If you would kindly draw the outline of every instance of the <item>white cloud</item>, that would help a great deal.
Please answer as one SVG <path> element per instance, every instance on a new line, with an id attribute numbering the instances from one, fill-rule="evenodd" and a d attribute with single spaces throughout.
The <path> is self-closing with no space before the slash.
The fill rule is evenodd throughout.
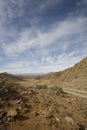
<path id="1" fill-rule="evenodd" d="M 22 29 L 23 30 L 19 33 L 17 29 L 13 28 L 7 28 L 6 24 L 10 23 L 14 18 L 21 16 L 24 12 L 23 8 L 24 0 L 16 0 L 18 1 L 13 0 L 9 0 L 5 1 L 6 0 L 1 0 L 0 3 L 0 46 L 1 50 L 5 56 L 9 59 L 10 57 L 11 59 L 15 58 L 15 61 L 11 63 L 12 62 L 7 63 L 1 67 L 0 72 L 3 71 L 7 71 L 13 73 L 24 73 L 41 72 L 59 71 L 69 67 L 73 65 L 81 59 L 87 55 L 87 35 L 86 37 L 87 31 L 87 18 L 83 16 L 75 17 L 69 17 L 64 20 L 65 21 L 57 22 L 48 29 L 44 31 L 36 27 L 32 24 L 31 24 L 32 26 L 28 28 Z M 42 10 L 42 11 L 48 7 L 50 1 L 48 0 L 46 1 L 39 6 L 37 7 Z M 7 43 L 5 37 L 16 39 L 14 41 Z M 51 3 L 50 6 L 53 6 L 53 3 L 57 2 L 61 3 L 60 0 L 55 0 L 55 2 Z M 83 49 L 82 49 L 78 47 L 82 44 L 83 45 Z M 78 38 L 74 39 L 73 38 L 74 34 Z M 0 61 L 3 62 L 4 58 L 0 58 Z M 54 55 L 53 56 L 51 52 L 58 53 Z M 21 60 L 19 57 L 17 60 L 17 56 L 18 56 L 21 55 Z M 34 22 L 38 21 L 36 17 Z M 71 41 L 69 37 L 73 37 Z M 32 19 L 30 19 L 31 23 L 32 23 Z M 30 13 L 31 15 L 32 11 L 32 9 Z M 68 50 L 66 49 L 72 49 L 70 50 L 66 51 Z M 24 53 L 25 57 L 22 55 Z M 17 5 L 17 8 L 14 7 Z M 73 51 L 72 47 L 73 48 L 75 49 Z M 85 0 L 83 1 L 86 2 Z M 78 54 L 80 53 L 81 55 Z"/>
<path id="2" fill-rule="evenodd" d="M 59 45 L 59 49 L 65 50 L 67 48 L 68 44 L 67 42 L 66 44 L 64 43 L 60 44 L 59 42 L 61 42 L 61 39 L 64 38 L 68 37 L 74 34 L 77 35 L 81 35 L 81 33 L 85 31 L 86 27 L 84 25 L 86 24 L 87 20 L 85 17 L 78 17 L 80 18 L 71 19 L 73 20 L 69 19 L 68 19 L 59 23 L 57 23 L 54 25 L 53 25 L 51 29 L 44 31 L 46 32 L 41 32 L 43 31 L 36 29 L 38 28 L 32 27 L 30 28 L 25 30 L 25 29 L 21 32 L 18 39 L 14 42 L 7 45 L 5 44 L 3 45 L 3 49 L 6 55 L 11 56 L 13 56 L 21 54 L 28 49 L 36 47 L 38 50 L 38 46 L 43 49 L 46 49 L 47 46 L 57 43 Z"/>
<path id="3" fill-rule="evenodd" d="M 42 57 L 41 61 L 39 63 L 38 60 L 34 60 L 30 61 L 26 60 L 26 59 L 22 61 L 18 61 L 18 60 L 11 63 L 9 63 L 3 66 L 4 67 L 0 69 L 0 72 L 4 72 L 2 71 L 6 72 L 4 71 L 11 73 L 15 73 L 13 74 L 18 73 L 22 74 L 25 73 L 23 74 L 28 73 L 44 73 L 53 72 L 60 71 L 72 66 L 76 63 L 80 61 L 81 59 L 85 57 L 85 55 L 79 56 L 74 56 L 75 54 L 75 52 L 70 52 L 69 54 L 63 53 L 57 56 L 53 57 L 52 56 Z"/>

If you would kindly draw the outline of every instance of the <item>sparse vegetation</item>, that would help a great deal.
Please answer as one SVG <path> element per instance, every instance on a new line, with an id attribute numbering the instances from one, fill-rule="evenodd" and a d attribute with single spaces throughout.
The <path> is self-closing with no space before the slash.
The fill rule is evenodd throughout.
<path id="1" fill-rule="evenodd" d="M 60 87 L 57 86 L 53 86 L 49 88 L 49 94 L 53 95 L 56 94 L 54 95 L 58 95 L 62 93 L 63 93 L 63 89 Z"/>
<path id="2" fill-rule="evenodd" d="M 39 89 L 47 89 L 48 87 L 49 86 L 42 84 L 44 85 L 36 85 L 36 88 Z"/>
<path id="3" fill-rule="evenodd" d="M 64 77 L 62 77 L 63 81 L 61 80 L 61 84 L 58 80 L 53 79 L 51 80 L 42 78 L 37 80 L 38 79 L 32 78 L 24 78 L 25 80 L 16 81 L 11 78 L 10 80 L 7 80 L 7 78 L 1 78 L 0 100 L 0 130 L 3 130 L 6 126 L 6 129 L 19 130 L 23 129 L 24 130 L 37 130 L 35 129 L 42 130 L 51 130 L 49 129 L 56 130 L 86 130 L 87 124 L 87 99 L 74 96 L 69 94 L 66 94 L 62 91 L 65 90 L 61 87 L 63 82 L 68 81 L 69 85 L 73 78 L 76 80 L 80 77 L 78 76 L 79 77 L 72 76 L 73 68 L 72 71 L 69 70 L 71 77 L 67 77 L 68 73 L 67 70 L 63 72 L 64 73 Z M 62 72 L 58 74 L 59 77 L 63 76 L 62 75 Z M 67 84 L 65 84 L 65 87 L 67 87 Z M 78 65 L 79 64 L 75 65 L 78 66 Z M 8 124 L 8 126 L 5 125 Z"/>

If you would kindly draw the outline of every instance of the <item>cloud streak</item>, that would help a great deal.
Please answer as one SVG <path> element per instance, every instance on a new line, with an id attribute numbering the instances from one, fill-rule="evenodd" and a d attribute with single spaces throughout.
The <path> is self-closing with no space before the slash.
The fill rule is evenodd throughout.
<path id="1" fill-rule="evenodd" d="M 22 53 L 28 49 L 30 49 L 36 47 L 37 47 L 38 50 L 38 46 L 43 49 L 44 48 L 45 50 L 45 47 L 50 46 L 52 43 L 53 45 L 57 44 L 59 45 L 59 49 L 62 50 L 64 49 L 65 50 L 67 49 L 68 43 L 65 44 L 62 42 L 62 44 L 60 44 L 60 43 L 64 37 L 65 39 L 67 38 L 74 35 L 78 35 L 80 38 L 86 29 L 87 28 L 83 25 L 87 23 L 87 19 L 85 17 L 81 17 L 79 18 L 75 18 L 74 20 L 68 19 L 60 23 L 55 23 L 57 24 L 53 25 L 51 29 L 47 30 L 44 32 L 42 32 L 42 31 L 32 27 L 28 29 L 22 31 L 20 34 L 19 38 L 14 42 L 7 45 L 5 44 L 4 43 L 2 47 L 4 51 L 4 53 L 8 56 L 13 56 L 18 55 Z M 82 39 L 79 39 L 78 42 L 79 45 L 79 41 Z M 71 42 L 75 42 L 74 40 Z M 62 46 L 63 44 L 65 45 L 63 46 Z"/>
<path id="2" fill-rule="evenodd" d="M 42 57 L 41 61 L 43 62 L 39 63 L 37 62 L 39 61 L 34 60 L 36 61 L 25 61 L 27 60 L 21 61 L 16 61 L 12 63 L 10 63 L 5 66 L 2 66 L 4 67 L 0 70 L 1 72 L 6 71 L 16 74 L 14 73 L 20 73 L 24 74 L 23 73 L 25 74 L 26 72 L 29 73 L 33 73 L 31 72 L 36 73 L 46 73 L 50 72 L 51 69 L 51 73 L 53 71 L 60 71 L 66 69 L 67 67 L 71 67 L 73 65 L 82 58 L 78 57 L 80 56 L 73 57 L 74 53 L 75 52 L 71 52 L 73 53 L 67 54 L 64 53 L 56 57 L 49 56 L 47 57 Z"/>
<path id="3" fill-rule="evenodd" d="M 87 31 L 87 17 L 86 13 L 87 11 L 86 7 L 87 3 L 86 0 L 73 2 L 70 0 L 68 3 L 63 0 L 54 0 L 56 1 L 50 0 L 41 1 L 43 0 L 37 0 L 32 2 L 32 0 L 10 0 L 4 1 L 6 0 L 1 0 L 0 3 L 0 63 L 1 65 L 0 72 L 5 71 L 16 73 L 16 70 L 18 73 L 33 72 L 46 72 L 63 70 L 64 69 L 71 66 L 87 55 L 87 35 L 86 37 Z"/>

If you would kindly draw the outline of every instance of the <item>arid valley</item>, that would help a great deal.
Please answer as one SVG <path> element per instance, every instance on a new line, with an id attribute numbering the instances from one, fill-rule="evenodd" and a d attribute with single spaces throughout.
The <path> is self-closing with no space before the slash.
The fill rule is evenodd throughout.
<path id="1" fill-rule="evenodd" d="M 45 75 L 39 76 L 17 76 L 6 73 L 4 73 L 0 74 L 0 130 L 87 130 L 87 58 L 84 59 L 74 66 L 68 69 L 61 72 L 51 73 Z"/>
<path id="2" fill-rule="evenodd" d="M 0 0 L 0 130 L 87 130 L 87 0 Z"/>

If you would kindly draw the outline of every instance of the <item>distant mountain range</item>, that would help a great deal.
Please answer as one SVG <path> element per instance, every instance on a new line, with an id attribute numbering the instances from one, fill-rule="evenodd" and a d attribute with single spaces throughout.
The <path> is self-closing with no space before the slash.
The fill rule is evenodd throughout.
<path id="1" fill-rule="evenodd" d="M 36 74 L 38 73 L 34 73 L 20 74 L 12 74 L 5 72 L 1 73 L 0 74 L 0 79 L 2 80 L 3 79 L 12 80 L 16 81 L 14 80 L 22 80 L 24 78 L 40 78 L 45 74 L 41 73 Z"/>
<path id="2" fill-rule="evenodd" d="M 5 72 L 1 73 L 0 74 L 0 80 L 9 80 L 13 81 L 22 80 L 22 77 L 20 76 L 15 75 Z"/>

